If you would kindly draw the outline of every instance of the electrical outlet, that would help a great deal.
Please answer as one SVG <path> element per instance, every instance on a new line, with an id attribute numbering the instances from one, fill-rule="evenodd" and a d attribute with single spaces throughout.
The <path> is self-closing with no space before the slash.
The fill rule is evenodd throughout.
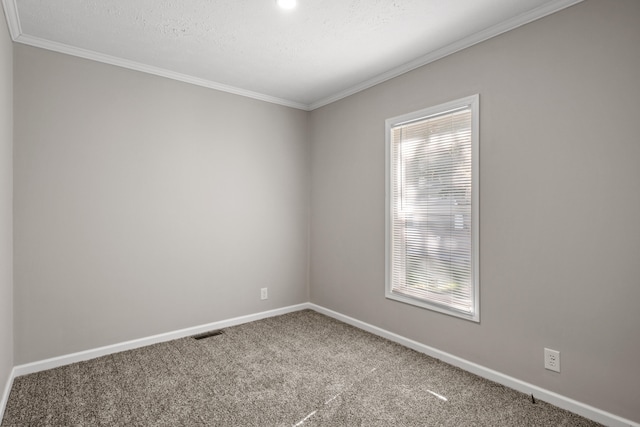
<path id="1" fill-rule="evenodd" d="M 560 352 L 552 349 L 544 348 L 544 365 L 545 369 L 552 370 L 550 371 L 560 372 Z"/>
<path id="2" fill-rule="evenodd" d="M 261 288 L 261 292 L 260 296 L 261 300 L 265 300 L 268 299 L 268 288 Z"/>

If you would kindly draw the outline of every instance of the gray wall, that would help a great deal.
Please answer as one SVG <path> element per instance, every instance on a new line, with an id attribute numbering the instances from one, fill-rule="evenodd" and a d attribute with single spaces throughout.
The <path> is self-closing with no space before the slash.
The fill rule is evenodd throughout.
<path id="1" fill-rule="evenodd" d="M 305 112 L 18 44 L 15 48 L 15 230 L 15 364 L 19 364 L 308 301 L 307 271 L 309 186 L 308 167 L 307 116 Z M 260 301 L 260 287 L 269 287 L 269 300 Z"/>
<path id="2" fill-rule="evenodd" d="M 587 1 L 475 46 L 311 113 L 310 124 L 312 170 L 310 301 L 495 370 L 640 423 L 638 356 L 640 352 L 640 225 L 640 139 L 637 132 L 640 115 L 640 4 L 637 0 Z M 480 234 L 481 324 L 474 323 L 384 299 L 384 119 L 476 93 L 480 93 Z M 543 347 L 561 350 L 562 373 L 558 374 L 543 369 Z"/>
<path id="3" fill-rule="evenodd" d="M 0 400 L 13 365 L 13 352 L 14 348 L 13 335 L 13 251 L 12 234 L 13 190 L 12 186 L 13 176 L 12 154 L 13 146 L 13 121 L 12 117 L 13 91 L 13 48 L 4 16 L 0 13 Z"/>

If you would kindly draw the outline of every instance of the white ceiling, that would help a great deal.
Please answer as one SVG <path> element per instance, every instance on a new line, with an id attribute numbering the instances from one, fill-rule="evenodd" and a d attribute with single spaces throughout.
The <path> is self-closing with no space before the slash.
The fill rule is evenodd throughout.
<path id="1" fill-rule="evenodd" d="M 298 7 L 291 11 L 279 10 L 274 0 L 2 0 L 12 37 L 15 41 L 146 72 L 306 110 L 317 108 L 479 42 L 577 3 L 582 0 L 298 0 Z"/>

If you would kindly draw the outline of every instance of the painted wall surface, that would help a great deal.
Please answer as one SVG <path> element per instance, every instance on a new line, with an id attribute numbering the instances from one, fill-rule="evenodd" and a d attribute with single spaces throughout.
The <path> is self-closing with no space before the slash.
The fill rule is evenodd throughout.
<path id="1" fill-rule="evenodd" d="M 13 352 L 14 348 L 13 335 L 13 228 L 12 222 L 13 212 L 13 167 L 12 163 L 13 149 L 13 47 L 4 15 L 0 13 L 0 399 L 3 392 L 13 366 Z"/>
<path id="2" fill-rule="evenodd" d="M 16 338 L 15 365 L 286 306 L 307 302 L 308 194 L 307 112 L 263 102 L 22 45 L 15 45 L 15 334 Z M 269 287 L 269 300 L 260 301 L 261 287 Z"/>
<path id="3" fill-rule="evenodd" d="M 310 290 L 312 302 L 614 414 L 640 422 L 639 388 L 640 320 L 640 138 L 637 131 L 640 114 L 640 4 L 637 0 L 587 1 L 477 45 L 311 113 L 310 124 L 312 173 Z M 384 298 L 385 119 L 477 93 L 480 94 L 480 254 L 481 322 L 477 324 Z M 543 347 L 561 351 L 561 374 L 543 369 Z"/>

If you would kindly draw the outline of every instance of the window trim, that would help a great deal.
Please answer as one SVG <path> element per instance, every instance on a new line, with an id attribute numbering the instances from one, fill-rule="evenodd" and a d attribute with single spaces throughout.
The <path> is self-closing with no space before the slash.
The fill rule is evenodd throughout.
<path id="1" fill-rule="evenodd" d="M 479 252 L 479 93 L 470 96 L 387 119 L 385 123 L 385 294 L 386 298 L 479 323 L 480 319 Z M 391 263 L 392 249 L 392 211 L 391 164 L 392 160 L 391 151 L 391 132 L 392 128 L 401 124 L 419 120 L 451 111 L 464 107 L 471 107 L 471 153 L 472 157 L 471 222 L 471 264 L 473 303 L 473 312 L 469 314 L 455 309 L 432 303 L 420 298 L 416 298 L 392 292 L 392 267 Z"/>

